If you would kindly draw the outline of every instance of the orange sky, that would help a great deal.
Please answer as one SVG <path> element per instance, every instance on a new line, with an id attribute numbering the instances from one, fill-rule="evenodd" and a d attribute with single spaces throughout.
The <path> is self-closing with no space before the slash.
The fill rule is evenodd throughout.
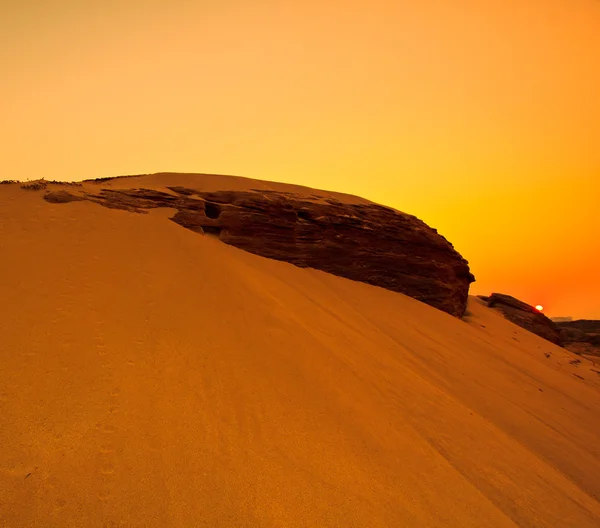
<path id="1" fill-rule="evenodd" d="M 600 319 L 600 221 L 597 213 L 600 189 L 600 0 L 195 0 L 148 1 L 134 0 L 2 0 L 0 7 L 0 95 L 2 179 L 76 179 L 163 171 L 212 172 L 291 182 L 358 194 L 416 215 L 443 233 L 470 262 L 477 279 L 472 293 L 505 292 L 546 307 L 547 314 Z"/>

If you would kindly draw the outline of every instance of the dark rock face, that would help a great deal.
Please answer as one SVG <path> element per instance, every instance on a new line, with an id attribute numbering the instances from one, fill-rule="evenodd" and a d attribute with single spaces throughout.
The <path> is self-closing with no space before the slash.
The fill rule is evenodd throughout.
<path id="1" fill-rule="evenodd" d="M 563 321 L 555 323 L 561 328 L 570 329 L 575 329 L 580 331 L 584 333 L 595 335 L 600 335 L 600 320 L 589 320 L 581 319 L 583 320 L 567 321 Z"/>
<path id="2" fill-rule="evenodd" d="M 530 305 L 508 295 L 496 293 L 492 293 L 487 299 L 487 303 L 488 307 L 498 309 L 507 319 L 531 332 L 536 334 L 562 347 L 562 342 L 560 330 L 554 322 Z"/>
<path id="3" fill-rule="evenodd" d="M 51 203 L 66 203 L 74 201 L 80 201 L 84 199 L 84 198 L 75 195 L 63 190 L 48 192 L 44 195 L 45 200 Z"/>
<path id="4" fill-rule="evenodd" d="M 207 192 L 179 187 L 169 187 L 173 194 L 147 189 L 112 190 L 103 188 L 97 193 L 83 193 L 81 197 L 107 207 L 142 213 L 151 208 L 168 207 L 178 210 L 171 220 L 192 231 L 216 235 L 223 242 L 265 257 L 289 262 L 300 267 L 310 267 L 355 280 L 403 293 L 458 317 L 462 316 L 466 308 L 469 286 L 474 280 L 467 263 L 448 241 L 417 218 L 377 204 L 350 204 L 317 195 L 307 197 L 285 192 L 269 191 L 229 191 Z"/>
<path id="5" fill-rule="evenodd" d="M 600 356 L 600 321 L 596 320 L 577 320 L 556 323 L 560 330 L 562 340 L 566 348 L 576 353 L 596 356 Z"/>

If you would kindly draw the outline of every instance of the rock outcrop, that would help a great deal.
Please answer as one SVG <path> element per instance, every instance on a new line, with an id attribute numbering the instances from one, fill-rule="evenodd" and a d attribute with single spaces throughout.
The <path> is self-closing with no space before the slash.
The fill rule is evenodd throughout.
<path id="1" fill-rule="evenodd" d="M 541 337 L 562 347 L 562 342 L 560 330 L 556 324 L 547 317 L 532 306 L 509 295 L 497 293 L 492 293 L 489 297 L 479 296 L 487 302 L 488 307 L 497 309 L 510 321 Z"/>
<path id="2" fill-rule="evenodd" d="M 561 338 L 565 347 L 574 352 L 580 354 L 596 356 L 600 356 L 600 321 L 596 320 L 578 320 L 574 321 L 556 322 L 560 330 Z"/>
<path id="3" fill-rule="evenodd" d="M 54 203 L 66 203 L 74 201 L 80 201 L 84 199 L 83 197 L 75 195 L 67 191 L 61 190 L 56 191 L 45 193 L 45 198 L 47 202 Z"/>
<path id="4" fill-rule="evenodd" d="M 45 193 L 46 200 L 57 203 L 86 199 L 107 207 L 142 213 L 152 208 L 163 207 L 173 208 L 177 211 L 171 220 L 192 231 L 218 236 L 223 242 L 262 256 L 292 263 L 300 267 L 309 267 L 406 294 L 460 318 L 465 311 L 470 283 L 474 281 L 467 262 L 444 237 L 415 217 L 374 203 L 345 203 L 334 198 L 317 195 L 303 196 L 289 192 L 260 190 L 204 192 L 200 190 L 173 186 L 166 192 L 150 189 L 101 189 L 97 192 L 77 191 L 75 195 L 64 190 Z"/>

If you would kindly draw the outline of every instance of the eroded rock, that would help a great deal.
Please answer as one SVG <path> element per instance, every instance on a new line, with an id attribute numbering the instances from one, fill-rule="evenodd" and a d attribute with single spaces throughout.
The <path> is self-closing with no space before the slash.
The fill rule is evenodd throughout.
<path id="1" fill-rule="evenodd" d="M 47 192 L 44 196 L 45 200 L 51 203 L 66 203 L 74 201 L 80 201 L 84 199 L 83 197 L 73 194 L 63 190 L 53 191 Z"/>
<path id="2" fill-rule="evenodd" d="M 596 320 L 578 320 L 574 321 L 556 322 L 560 330 L 563 343 L 566 348 L 576 353 L 594 356 L 600 356 L 600 321 Z"/>
<path id="3" fill-rule="evenodd" d="M 210 192 L 182 187 L 171 187 L 169 193 L 148 189 L 101 189 L 96 193 L 82 193 L 80 197 L 107 207 L 142 213 L 152 208 L 167 207 L 178 210 L 171 220 L 192 231 L 216 235 L 224 242 L 261 256 L 289 262 L 300 267 L 310 267 L 355 280 L 403 293 L 458 317 L 465 311 L 470 283 L 474 281 L 467 262 L 444 237 L 415 217 L 377 204 L 351 204 L 318 195 L 302 196 L 289 192 L 251 190 Z M 45 199 L 56 200 L 56 193 L 49 193 Z"/>
<path id="4" fill-rule="evenodd" d="M 497 293 L 492 293 L 487 299 L 487 303 L 488 307 L 497 309 L 510 321 L 558 345 L 562 346 L 562 342 L 560 330 L 556 324 L 547 317 L 532 306 L 509 295 Z"/>

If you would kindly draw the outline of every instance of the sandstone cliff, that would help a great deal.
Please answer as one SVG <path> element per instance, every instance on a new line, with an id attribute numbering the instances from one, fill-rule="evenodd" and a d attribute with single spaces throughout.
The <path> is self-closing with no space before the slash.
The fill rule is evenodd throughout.
<path id="1" fill-rule="evenodd" d="M 136 187 L 137 180 L 131 179 L 132 188 L 111 188 L 109 178 L 66 189 L 51 185 L 42 187 L 45 200 L 54 203 L 88 200 L 106 207 L 142 213 L 154 208 L 165 207 L 177 210 L 171 220 L 190 230 L 216 236 L 223 242 L 262 256 L 292 263 L 300 267 L 309 267 L 406 294 L 460 318 L 465 311 L 470 283 L 474 281 L 467 262 L 444 237 L 415 217 L 365 200 L 359 202 L 335 198 L 331 193 L 311 190 L 311 194 L 265 189 L 231 190 L 209 190 L 166 184 L 164 190 Z"/>

